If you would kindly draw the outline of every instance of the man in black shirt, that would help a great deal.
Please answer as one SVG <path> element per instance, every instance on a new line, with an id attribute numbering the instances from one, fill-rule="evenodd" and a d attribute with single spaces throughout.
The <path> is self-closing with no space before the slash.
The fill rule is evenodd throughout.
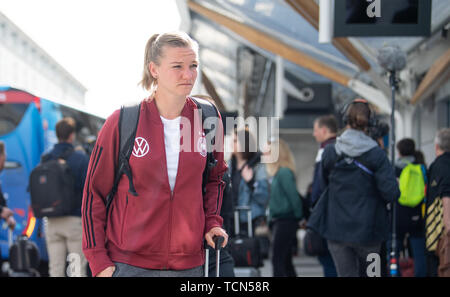
<path id="1" fill-rule="evenodd" d="M 446 128 L 438 132 L 435 142 L 436 159 L 431 165 L 429 169 L 429 177 L 427 191 L 427 195 L 426 236 L 426 247 L 429 252 L 428 259 L 428 276 L 443 276 L 450 277 L 450 128 Z"/>
<path id="2" fill-rule="evenodd" d="M 16 223 L 13 215 L 13 211 L 7 207 L 6 199 L 4 198 L 3 193 L 0 186 L 0 217 L 5 220 L 10 228 L 14 230 Z M 4 168 L 4 167 L 6 159 L 6 154 L 4 142 L 0 141 L 0 173 Z"/>

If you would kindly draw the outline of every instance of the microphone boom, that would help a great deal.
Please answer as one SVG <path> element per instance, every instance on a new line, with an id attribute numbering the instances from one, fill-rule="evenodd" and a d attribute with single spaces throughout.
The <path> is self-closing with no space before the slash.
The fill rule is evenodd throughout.
<path id="1" fill-rule="evenodd" d="M 378 61 L 381 67 L 390 72 L 400 71 L 405 68 L 406 64 L 406 56 L 404 52 L 400 48 L 396 46 L 386 46 L 379 50 Z"/>

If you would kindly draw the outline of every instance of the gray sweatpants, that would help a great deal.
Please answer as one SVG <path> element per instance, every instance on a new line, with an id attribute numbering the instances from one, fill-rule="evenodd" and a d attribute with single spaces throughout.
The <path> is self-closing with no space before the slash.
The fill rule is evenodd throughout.
<path id="1" fill-rule="evenodd" d="M 375 254 L 380 256 L 381 243 L 367 246 L 363 246 L 358 244 L 341 242 L 333 241 L 328 239 L 328 248 L 332 256 L 337 271 L 338 277 L 365 277 L 365 266 L 368 254 Z"/>
<path id="2" fill-rule="evenodd" d="M 204 273 L 203 266 L 199 266 L 191 269 L 183 270 L 158 270 L 146 269 L 130 265 L 123 263 L 115 262 L 115 270 L 112 276 L 115 277 L 203 277 Z"/>

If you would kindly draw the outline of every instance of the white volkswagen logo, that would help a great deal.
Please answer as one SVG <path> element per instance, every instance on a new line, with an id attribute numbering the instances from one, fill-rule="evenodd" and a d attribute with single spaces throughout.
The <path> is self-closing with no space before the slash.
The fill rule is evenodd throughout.
<path id="1" fill-rule="evenodd" d="M 149 151 L 149 145 L 147 141 L 143 138 L 141 137 L 137 137 L 135 140 L 134 146 L 133 149 L 133 156 L 140 158 L 145 156 Z"/>
<path id="2" fill-rule="evenodd" d="M 199 138 L 197 142 L 197 151 L 199 152 L 202 157 L 206 157 L 207 153 L 207 149 L 206 138 L 203 136 Z"/>

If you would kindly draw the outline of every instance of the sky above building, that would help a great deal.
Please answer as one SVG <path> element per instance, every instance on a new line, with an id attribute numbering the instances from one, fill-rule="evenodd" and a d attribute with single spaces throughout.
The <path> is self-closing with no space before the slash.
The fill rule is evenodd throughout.
<path id="1" fill-rule="evenodd" d="M 175 0 L 52 0 L 0 0 L 0 11 L 4 14 L 81 83 L 88 89 L 86 96 L 86 108 L 96 114 L 107 116 L 124 104 L 141 100 L 149 95 L 138 85 L 142 75 L 145 45 L 152 34 L 163 32 L 178 30 L 180 25 L 180 17 Z"/>

